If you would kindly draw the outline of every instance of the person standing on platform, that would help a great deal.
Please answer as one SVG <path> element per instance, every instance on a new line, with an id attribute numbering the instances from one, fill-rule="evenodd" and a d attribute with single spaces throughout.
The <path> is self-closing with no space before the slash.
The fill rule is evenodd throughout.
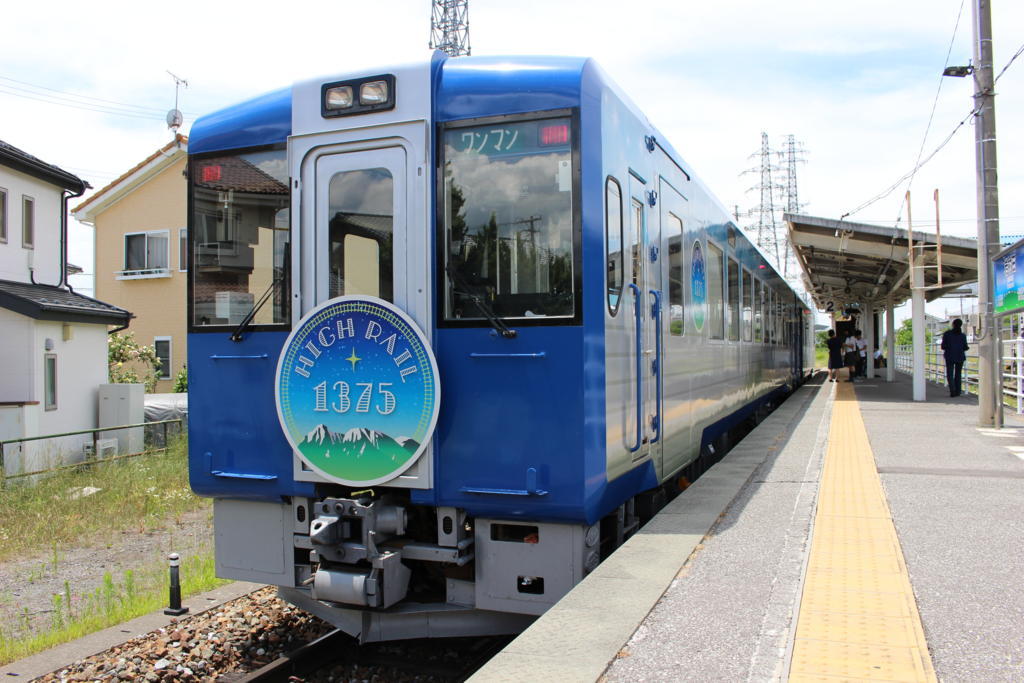
<path id="1" fill-rule="evenodd" d="M 962 320 L 958 318 L 953 320 L 951 329 L 943 333 L 940 347 L 943 351 L 946 364 L 947 380 L 951 398 L 961 395 L 961 384 L 962 368 L 966 358 L 966 352 L 969 348 L 966 336 L 962 331 Z"/>
<path id="2" fill-rule="evenodd" d="M 838 378 L 838 370 L 844 367 L 843 354 L 842 356 L 843 341 L 836 336 L 835 330 L 831 329 L 828 332 L 828 337 L 826 341 L 826 346 L 828 350 L 828 358 L 829 382 L 835 382 Z"/>
<path id="3" fill-rule="evenodd" d="M 848 381 L 854 383 L 855 371 L 859 356 L 857 351 L 856 340 L 852 332 L 844 341 L 842 346 L 844 363 L 848 370 Z"/>
<path id="4" fill-rule="evenodd" d="M 856 347 L 858 352 L 857 369 L 857 376 L 866 378 L 866 367 L 867 345 L 866 340 L 863 338 L 861 330 L 857 329 L 854 332 Z"/>

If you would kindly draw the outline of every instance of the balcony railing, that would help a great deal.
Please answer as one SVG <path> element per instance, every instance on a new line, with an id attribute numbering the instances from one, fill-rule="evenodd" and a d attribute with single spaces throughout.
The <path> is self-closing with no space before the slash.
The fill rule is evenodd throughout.
<path id="1" fill-rule="evenodd" d="M 169 268 L 163 268 L 129 269 L 130 270 L 115 271 L 116 280 L 141 279 L 163 278 L 172 276 Z"/>

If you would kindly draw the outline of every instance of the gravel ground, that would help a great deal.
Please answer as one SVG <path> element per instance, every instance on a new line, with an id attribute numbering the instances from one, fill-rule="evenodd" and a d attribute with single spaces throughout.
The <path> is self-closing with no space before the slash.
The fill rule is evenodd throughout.
<path id="1" fill-rule="evenodd" d="M 112 538 L 97 540 L 85 547 L 58 550 L 55 563 L 52 550 L 30 558 L 0 563 L 0 623 L 9 637 L 25 634 L 26 618 L 29 631 L 49 628 L 53 607 L 53 595 L 65 592 L 65 582 L 69 584 L 73 599 L 92 592 L 103 583 L 103 575 L 108 572 L 119 583 L 127 569 L 137 571 L 159 561 L 172 551 L 185 556 L 192 555 L 212 546 L 212 527 L 210 510 L 198 510 L 169 521 L 164 529 L 149 532 L 125 531 Z"/>

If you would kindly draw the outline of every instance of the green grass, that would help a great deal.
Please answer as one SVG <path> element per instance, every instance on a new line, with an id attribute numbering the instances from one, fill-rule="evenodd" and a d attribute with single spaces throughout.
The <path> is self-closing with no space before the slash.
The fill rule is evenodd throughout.
<path id="1" fill-rule="evenodd" d="M 25 573 L 25 581 L 33 584 L 58 568 L 64 548 L 86 546 L 112 546 L 126 533 L 140 533 L 172 526 L 186 513 L 211 510 L 211 501 L 194 495 L 189 487 L 187 471 L 187 444 L 181 440 L 173 443 L 165 453 L 147 455 L 58 472 L 33 482 L 23 479 L 0 490 L 0 561 L 38 557 L 39 566 Z M 167 606 L 168 596 L 168 569 L 162 552 L 139 569 L 126 571 L 119 577 L 104 573 L 101 586 L 91 592 L 76 593 L 66 581 L 63 590 L 53 596 L 49 624 L 32 623 L 27 609 L 15 623 L 0 623 L 0 665 Z M 213 549 L 202 546 L 182 558 L 181 579 L 183 596 L 197 594 L 227 582 L 215 577 Z M 91 495 L 73 498 L 73 494 L 87 486 L 101 489 Z M 0 602 L 12 603 L 10 596 L 0 596 Z"/>
<path id="2" fill-rule="evenodd" d="M 138 571 L 128 570 L 116 581 L 110 573 L 104 574 L 102 585 L 89 594 L 76 595 L 65 581 L 63 592 L 54 594 L 49 628 L 32 632 L 28 627 L 29 616 L 25 612 L 21 624 L 0 625 L 0 665 L 23 658 L 55 646 L 165 607 L 168 601 L 168 574 L 165 561 L 160 560 Z M 213 551 L 183 558 L 181 569 L 181 586 L 183 598 L 209 590 L 228 582 L 215 577 Z M 24 635 L 14 635 L 18 630 Z"/>
<path id="3" fill-rule="evenodd" d="M 828 368 L 828 349 L 824 347 L 815 347 L 815 368 Z"/>
<path id="4" fill-rule="evenodd" d="M 210 500 L 195 496 L 189 487 L 187 468 L 187 446 L 183 438 L 171 443 L 166 452 L 92 465 L 85 468 L 59 471 L 34 483 L 24 480 L 9 480 L 0 493 L 0 561 L 47 551 L 69 545 L 80 545 L 84 539 L 96 543 L 112 539 L 123 532 L 142 532 L 166 526 L 169 520 L 191 511 L 211 508 Z M 86 487 L 100 488 L 97 493 L 72 499 L 72 495 Z"/>

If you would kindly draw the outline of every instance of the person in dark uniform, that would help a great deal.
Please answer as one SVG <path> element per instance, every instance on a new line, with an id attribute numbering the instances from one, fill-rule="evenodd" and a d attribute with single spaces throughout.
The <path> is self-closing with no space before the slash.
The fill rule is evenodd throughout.
<path id="1" fill-rule="evenodd" d="M 836 336 L 835 330 L 831 329 L 828 332 L 828 337 L 826 341 L 828 352 L 829 381 L 834 382 L 838 380 L 838 370 L 844 367 L 844 363 L 842 351 L 843 341 Z"/>
<path id="2" fill-rule="evenodd" d="M 952 328 L 942 334 L 941 347 L 943 351 L 946 364 L 947 380 L 951 398 L 961 395 L 961 386 L 962 366 L 966 359 L 966 352 L 969 348 L 966 336 L 962 331 L 962 319 L 953 319 Z"/>

